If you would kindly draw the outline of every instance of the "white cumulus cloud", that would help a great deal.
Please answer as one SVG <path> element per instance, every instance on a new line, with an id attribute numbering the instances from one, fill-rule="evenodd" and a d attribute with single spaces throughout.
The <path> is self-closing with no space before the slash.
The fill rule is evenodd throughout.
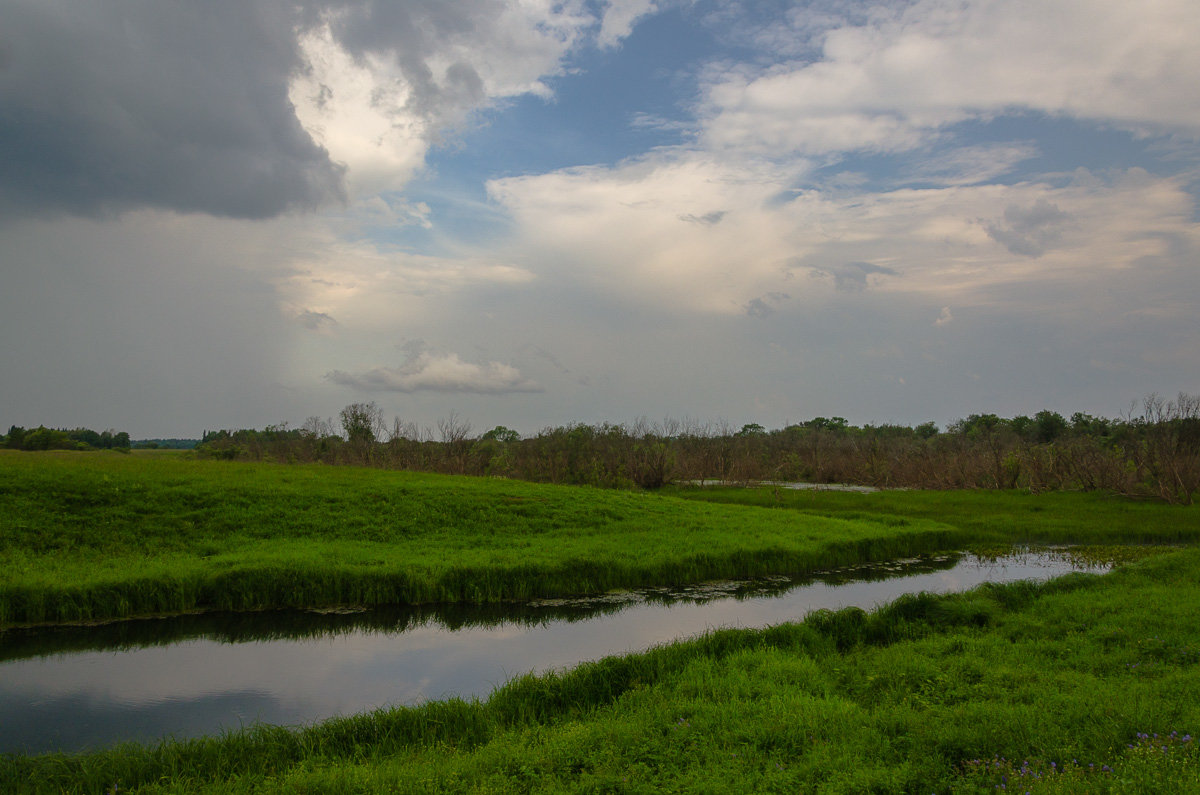
<path id="1" fill-rule="evenodd" d="M 714 74 L 706 93 L 704 141 L 711 147 L 773 154 L 792 152 L 814 155 L 854 151 L 903 152 L 925 143 L 956 122 L 1024 110 L 1110 123 L 1137 131 L 1177 132 L 1194 138 L 1200 134 L 1200 94 L 1194 90 L 1194 76 L 1200 73 L 1200 17 L 1192 0 L 1156 0 L 1135 4 L 1106 0 L 921 0 L 897 12 L 873 16 L 860 23 L 820 30 L 818 59 Z"/>
<path id="2" fill-rule="evenodd" d="M 523 376 L 516 367 L 498 362 L 475 363 L 462 360 L 456 353 L 439 353 L 427 349 L 411 352 L 402 364 L 396 367 L 379 367 L 358 373 L 352 373 L 336 370 L 326 374 L 329 380 L 340 385 L 371 391 L 408 393 L 422 391 L 445 393 L 499 394 L 541 392 L 543 387 Z"/>

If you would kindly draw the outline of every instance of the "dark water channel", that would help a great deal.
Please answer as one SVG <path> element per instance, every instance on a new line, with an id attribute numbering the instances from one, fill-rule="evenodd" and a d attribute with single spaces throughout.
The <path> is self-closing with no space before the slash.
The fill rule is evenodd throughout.
<path id="1" fill-rule="evenodd" d="M 13 630 L 0 634 L 0 752 L 36 752 L 95 748 L 127 740 L 150 741 L 169 736 L 181 739 L 262 723 L 296 725 L 392 705 L 406 705 L 452 696 L 483 696 L 513 677 L 645 648 L 722 627 L 762 627 L 798 619 L 817 609 L 857 606 L 869 609 L 908 593 L 962 591 L 986 581 L 1043 580 L 1075 570 L 1104 571 L 1102 567 L 1074 563 L 1066 552 L 1050 550 L 985 560 L 959 554 L 839 570 L 811 578 L 715 583 L 681 589 L 651 589 L 590 598 L 494 606 L 448 606 L 344 612 L 292 611 L 198 615 L 119 622 L 95 627 Z"/>

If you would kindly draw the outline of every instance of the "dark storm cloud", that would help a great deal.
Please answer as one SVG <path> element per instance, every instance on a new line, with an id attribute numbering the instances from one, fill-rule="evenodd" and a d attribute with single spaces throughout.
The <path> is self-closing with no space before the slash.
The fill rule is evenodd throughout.
<path id="1" fill-rule="evenodd" d="M 484 82 L 476 68 L 464 60 L 444 64 L 446 52 L 477 53 L 480 43 L 496 36 L 506 5 L 496 0 L 298 0 L 214 0 L 200 3 L 181 0 L 0 0 L 0 213 L 5 217 L 63 212 L 98 217 L 144 206 L 241 218 L 263 218 L 343 199 L 344 169 L 303 129 L 288 95 L 290 78 L 307 68 L 298 43 L 304 32 L 327 24 L 336 42 L 356 59 L 369 55 L 396 63 L 409 87 L 406 112 L 431 122 L 430 137 L 487 98 Z"/>
<path id="2" fill-rule="evenodd" d="M 288 97 L 289 77 L 298 66 L 295 13 L 281 3 L 234 0 L 194 3 L 177 0 L 93 0 L 83 3 L 55 0 L 0 0 L 2 63 L 0 77 L 0 208 L 6 217 L 64 212 L 99 216 L 137 207 L 156 207 L 234 217 L 263 218 L 294 208 L 310 208 L 341 195 L 342 171 L 300 126 Z"/>
<path id="3" fill-rule="evenodd" d="M 341 195 L 341 171 L 302 128 L 288 99 L 288 78 L 297 65 L 293 13 L 269 2 L 219 1 L 199 3 L 168 0 L 99 0 L 80 2 L 5 0 L 0 3 L 5 64 L 0 70 L 0 203 L 7 216 L 62 211 L 85 215 L 100 215 L 137 207 L 156 207 L 238 217 L 267 217 L 291 208 L 308 208 Z"/>

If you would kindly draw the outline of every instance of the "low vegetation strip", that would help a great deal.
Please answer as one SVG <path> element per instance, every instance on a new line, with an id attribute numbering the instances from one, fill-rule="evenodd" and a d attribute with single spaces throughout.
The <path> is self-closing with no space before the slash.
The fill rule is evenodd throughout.
<path id="1" fill-rule="evenodd" d="M 764 630 L 725 630 L 642 653 L 585 664 L 569 672 L 517 679 L 483 702 L 450 701 L 335 720 L 297 731 L 262 727 L 222 737 L 150 747 L 130 746 L 84 755 L 0 758 L 0 789 L 7 792 L 432 792 L 982 792 L 1014 788 L 1034 792 L 1200 792 L 1200 759 L 1194 738 L 1200 725 L 1200 629 L 1192 619 L 1200 608 L 1200 550 L 1192 548 L 1149 558 L 1106 576 L 1076 575 L 1039 585 L 1018 583 L 941 597 L 913 595 L 870 613 L 851 608 Z"/>
<path id="2" fill-rule="evenodd" d="M 809 571 L 936 550 L 963 543 L 956 529 L 933 520 L 885 516 L 830 517 L 685 501 L 668 496 L 368 469 L 185 460 L 179 457 L 63 452 L 36 453 L 0 451 L 0 625 L 88 621 L 195 610 L 470 601 L 483 602 L 596 592 L 614 588 Z"/>

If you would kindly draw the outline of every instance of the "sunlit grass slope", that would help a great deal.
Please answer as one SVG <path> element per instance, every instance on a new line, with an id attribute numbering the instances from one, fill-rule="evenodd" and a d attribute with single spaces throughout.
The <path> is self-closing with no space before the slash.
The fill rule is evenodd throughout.
<path id="1" fill-rule="evenodd" d="M 0 451 L 0 623 L 66 622 L 198 609 L 500 600 L 601 591 L 610 588 L 805 571 L 867 560 L 879 560 L 955 545 L 956 533 L 934 520 L 863 516 L 833 518 L 751 507 L 704 504 L 659 495 L 353 468 L 196 461 L 180 457 L 82 453 L 25 453 Z"/>
<path id="2" fill-rule="evenodd" d="M 869 614 L 856 609 L 818 613 L 803 622 L 761 630 L 727 630 L 642 653 L 585 664 L 567 673 L 519 678 L 483 702 L 448 701 L 334 720 L 300 731 L 266 728 L 215 738 L 146 748 L 132 745 L 92 755 L 0 758 L 0 788 L 5 791 L 282 792 L 683 792 L 962 793 L 1006 791 L 1041 793 L 1200 793 L 1200 628 L 1199 549 L 1192 548 L 1147 559 L 1106 576 L 1076 575 L 1040 585 L 1017 583 L 942 597 L 912 595 Z"/>

